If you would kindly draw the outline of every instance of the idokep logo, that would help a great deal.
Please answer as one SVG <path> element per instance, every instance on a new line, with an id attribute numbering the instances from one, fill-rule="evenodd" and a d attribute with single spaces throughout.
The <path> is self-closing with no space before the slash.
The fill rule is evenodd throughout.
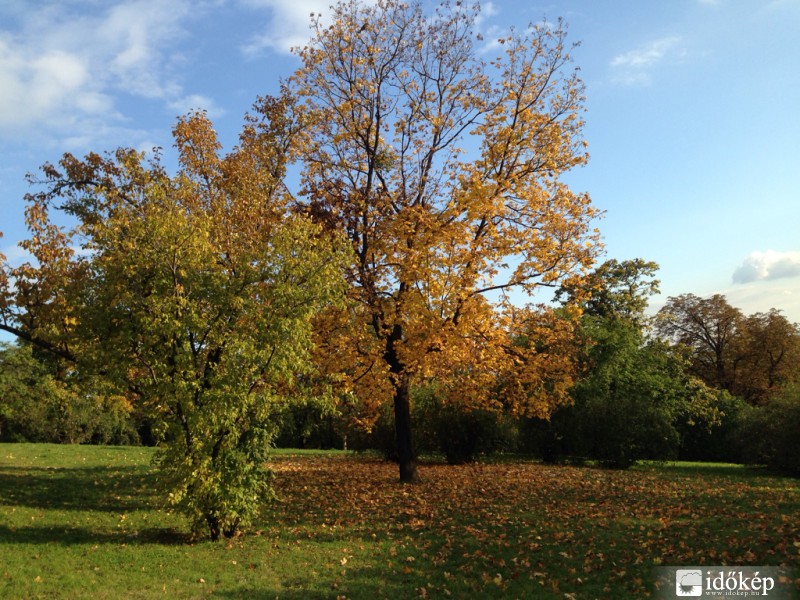
<path id="1" fill-rule="evenodd" d="M 703 573 L 699 570 L 679 570 L 676 571 L 675 582 L 676 595 L 680 597 L 701 597 L 703 594 Z"/>
<path id="2" fill-rule="evenodd" d="M 768 595 L 775 588 L 775 578 L 761 575 L 759 571 L 753 573 L 740 570 L 726 570 L 708 571 L 706 575 L 706 589 L 715 593 L 722 593 L 751 596 L 755 597 Z"/>
<path id="3" fill-rule="evenodd" d="M 689 597 L 725 600 L 729 598 L 767 598 L 771 600 L 800 600 L 800 578 L 795 578 L 792 570 L 787 567 L 761 566 L 696 566 L 658 567 L 653 570 L 655 591 L 654 598 L 661 600 L 672 600 Z"/>

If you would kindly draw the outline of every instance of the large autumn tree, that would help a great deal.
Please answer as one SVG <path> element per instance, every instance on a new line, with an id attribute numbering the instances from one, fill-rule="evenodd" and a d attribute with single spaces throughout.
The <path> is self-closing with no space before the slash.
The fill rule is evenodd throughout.
<path id="1" fill-rule="evenodd" d="M 685 346 L 690 353 L 692 371 L 709 385 L 723 389 L 753 404 L 763 404 L 771 394 L 784 386 L 797 380 L 800 363 L 800 329 L 777 310 L 747 315 L 729 304 L 725 297 L 718 294 L 705 299 L 690 293 L 668 298 L 666 305 L 659 312 L 655 323 L 657 332 L 666 339 Z"/>
<path id="2" fill-rule="evenodd" d="M 44 165 L 40 190 L 28 196 L 27 218 L 32 237 L 22 244 L 37 260 L 4 272 L 2 327 L 61 358 L 76 377 L 89 372 L 112 384 L 154 422 L 162 444 L 158 460 L 165 495 L 214 539 L 235 534 L 270 492 L 265 456 L 274 430 L 270 416 L 275 400 L 295 393 L 298 380 L 308 369 L 313 315 L 342 298 L 346 246 L 304 217 L 291 213 L 283 181 L 287 149 L 293 130 L 285 98 L 261 100 L 243 130 L 238 147 L 224 156 L 210 121 L 201 112 L 180 119 L 173 132 L 181 169 L 173 176 L 168 173 L 157 154 L 149 161 L 139 152 L 123 148 L 110 155 L 64 156 L 57 165 Z M 59 227 L 52 213 L 66 212 L 71 228 Z"/>
<path id="3" fill-rule="evenodd" d="M 492 388 L 499 375 L 520 377 L 514 410 L 543 415 L 566 397 L 565 386 L 544 385 L 545 364 L 562 358 L 539 349 L 558 347 L 551 338 L 565 334 L 565 328 L 540 326 L 541 343 L 530 346 L 524 358 L 511 342 L 516 328 L 529 330 L 532 322 L 549 323 L 532 311 L 512 311 L 508 295 L 562 284 L 566 279 L 580 278 L 596 254 L 597 242 L 591 223 L 596 214 L 587 195 L 572 193 L 560 176 L 587 161 L 582 131 L 583 86 L 570 62 L 570 47 L 562 22 L 532 25 L 499 40 L 500 57 L 484 61 L 485 46 L 477 30 L 478 5 L 446 4 L 426 15 L 419 2 L 381 0 L 370 6 L 354 0 L 333 6 L 330 26 L 314 21 L 316 36 L 299 54 L 303 64 L 289 83 L 305 116 L 305 137 L 296 149 L 303 166 L 303 206 L 320 222 L 349 236 L 356 258 L 348 272 L 354 308 L 329 320 L 328 358 L 348 367 L 351 383 L 361 387 L 362 399 L 393 402 L 402 481 L 417 479 L 411 433 L 410 389 L 420 381 L 436 379 L 449 387 L 452 400 L 492 403 Z M 336 330 L 350 332 L 337 343 Z"/>
<path id="4" fill-rule="evenodd" d="M 752 404 L 763 404 L 773 395 L 783 388 L 800 380 L 800 325 L 790 322 L 778 309 L 771 309 L 766 312 L 761 312 L 746 316 L 743 325 L 743 337 L 742 344 L 744 357 L 736 393 Z"/>
<path id="5" fill-rule="evenodd" d="M 679 296 L 669 298 L 658 314 L 655 323 L 656 332 L 667 340 L 682 344 L 691 350 L 693 372 L 709 385 L 723 389 L 733 390 L 735 386 L 735 376 L 741 357 L 740 343 L 743 318 L 741 311 L 728 303 L 724 296 L 717 294 L 705 299 L 692 294 L 684 294 Z"/>

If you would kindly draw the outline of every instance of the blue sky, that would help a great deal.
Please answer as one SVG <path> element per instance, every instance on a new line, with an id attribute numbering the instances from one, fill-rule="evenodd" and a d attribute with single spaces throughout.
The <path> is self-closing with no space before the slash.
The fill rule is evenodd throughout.
<path id="1" fill-rule="evenodd" d="M 487 41 L 500 37 L 509 25 L 565 17 L 572 40 L 582 42 L 573 55 L 587 87 L 586 137 L 591 157 L 590 164 L 566 177 L 576 191 L 588 191 L 605 216 L 598 224 L 610 259 L 644 258 L 659 263 L 663 294 L 652 302 L 655 310 L 667 296 L 690 292 L 703 296 L 719 292 L 747 313 L 777 308 L 793 321 L 800 322 L 800 48 L 800 0 L 568 0 L 552 2 L 497 0 L 483 3 L 482 33 Z M 329 0 L 4 0 L 0 5 L 0 232 L 0 250 L 16 262 L 25 259 L 15 245 L 25 234 L 23 216 L 24 174 L 68 151 L 78 154 L 127 146 L 138 148 L 171 147 L 170 130 L 177 116 L 194 107 L 207 109 L 227 147 L 234 143 L 245 113 L 258 95 L 271 93 L 299 64 L 288 49 L 307 41 L 310 12 L 328 13 Z"/>

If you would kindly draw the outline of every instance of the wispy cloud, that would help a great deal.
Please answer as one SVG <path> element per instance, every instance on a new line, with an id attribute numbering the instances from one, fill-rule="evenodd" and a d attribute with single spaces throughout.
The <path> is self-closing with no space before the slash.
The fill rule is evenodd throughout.
<path id="1" fill-rule="evenodd" d="M 746 314 L 763 313 L 773 309 L 779 310 L 792 322 L 800 324 L 800 284 L 797 279 L 792 280 L 770 281 L 757 281 L 743 285 L 739 284 L 720 291 L 726 298 L 731 305 L 740 309 Z"/>
<path id="2" fill-rule="evenodd" d="M 325 15 L 331 12 L 329 8 L 331 3 L 327 0 L 240 0 L 241 4 L 254 8 L 268 11 L 269 19 L 262 33 L 250 39 L 242 48 L 246 55 L 256 55 L 266 50 L 272 50 L 289 55 L 292 48 L 305 46 L 312 37 L 311 22 L 312 15 Z"/>
<path id="3" fill-rule="evenodd" d="M 681 45 L 682 38 L 675 36 L 668 36 L 650 42 L 633 50 L 615 56 L 611 61 L 610 65 L 614 73 L 614 80 L 619 83 L 630 85 L 650 83 L 652 77 L 652 70 L 659 64 L 669 59 L 681 58 L 686 54 Z"/>
<path id="4" fill-rule="evenodd" d="M 771 250 L 764 252 L 756 251 L 747 256 L 743 262 L 735 271 L 733 275 L 733 283 L 748 283 L 756 281 L 781 279 L 783 278 L 800 277 L 800 252 L 779 252 Z"/>
<path id="5" fill-rule="evenodd" d="M 488 19 L 499 14 L 500 11 L 495 3 L 491 2 L 485 2 L 480 5 L 481 10 L 479 14 L 476 19 L 475 25 L 479 27 Z"/>
<path id="6" fill-rule="evenodd" d="M 224 113 L 222 109 L 218 107 L 212 98 L 198 94 L 190 94 L 185 96 L 181 96 L 168 102 L 168 106 L 178 114 L 183 115 L 191 111 L 202 110 L 206 111 L 210 117 L 214 117 Z"/>
<path id="7" fill-rule="evenodd" d="M 100 9 L 89 12 L 81 4 L 55 1 L 38 4 L 37 9 L 24 12 L 13 2 L 0 10 L 0 22 L 15 23 L 14 30 L 0 28 L 0 132 L 27 136 L 32 130 L 79 140 L 89 132 L 119 124 L 124 119 L 114 98 L 123 95 L 162 101 L 165 106 L 191 105 L 199 98 L 184 91 L 179 79 L 177 44 L 185 35 L 184 24 L 203 5 L 184 0 L 121 0 L 112 4 L 98 3 Z M 205 108 L 213 108 L 207 98 Z"/>
<path id="8" fill-rule="evenodd" d="M 4 255 L 6 259 L 6 264 L 15 267 L 19 266 L 26 262 L 31 264 L 35 263 L 35 257 L 27 251 L 22 249 L 19 245 L 13 244 L 15 245 L 7 245 L 4 247 L 0 248 L 0 254 Z"/>

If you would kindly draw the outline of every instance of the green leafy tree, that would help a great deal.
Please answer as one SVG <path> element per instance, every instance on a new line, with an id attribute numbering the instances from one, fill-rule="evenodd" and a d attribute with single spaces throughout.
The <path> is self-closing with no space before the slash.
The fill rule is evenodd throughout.
<path id="1" fill-rule="evenodd" d="M 125 396 L 113 393 L 102 381 L 84 381 L 71 371 L 63 372 L 58 361 L 27 344 L 17 345 L 0 345 L 0 440 L 58 443 L 138 444 L 139 439 L 132 416 L 132 406 Z"/>
<path id="2" fill-rule="evenodd" d="M 642 324 L 650 296 L 659 293 L 659 281 L 654 277 L 659 267 L 657 263 L 637 258 L 629 260 L 619 261 L 615 259 L 609 259 L 596 268 L 580 285 L 568 284 L 560 288 L 555 295 L 557 300 L 570 300 L 580 302 L 584 313 L 595 317 L 624 319 L 637 324 Z"/>
<path id="3" fill-rule="evenodd" d="M 157 155 L 147 162 L 141 153 L 123 149 L 104 157 L 92 153 L 82 160 L 66 154 L 57 166 L 44 166 L 43 192 L 29 195 L 28 217 L 33 236 L 27 243 L 39 262 L 9 271 L 18 283 L 16 290 L 7 290 L 6 318 L 22 336 L 74 362 L 76 370 L 99 374 L 125 393 L 152 419 L 162 446 L 157 458 L 168 499 L 187 513 L 196 531 L 206 530 L 213 539 L 234 535 L 270 493 L 266 454 L 276 429 L 270 415 L 277 400 L 298 392 L 298 377 L 309 370 L 313 315 L 341 298 L 346 253 L 342 244 L 305 218 L 291 213 L 283 184 L 286 150 L 295 127 L 287 115 L 287 99 L 263 99 L 241 133 L 239 146 L 224 156 L 210 121 L 200 112 L 181 119 L 173 131 L 181 169 L 170 177 Z M 78 223 L 70 231 L 59 229 L 48 217 L 51 207 L 59 207 Z"/>
<path id="4" fill-rule="evenodd" d="M 662 459 L 674 457 L 679 450 L 680 438 L 677 423 L 682 416 L 698 409 L 707 401 L 708 388 L 686 373 L 684 361 L 662 342 L 644 340 L 640 329 L 625 321 L 588 317 L 582 326 L 593 343 L 587 354 L 587 373 L 576 385 L 573 391 L 575 402 L 574 411 L 577 416 L 585 453 L 611 467 L 626 468 L 639 459 Z"/>
<path id="5" fill-rule="evenodd" d="M 742 450 L 745 462 L 765 465 L 800 476 L 800 384 L 791 384 L 770 398 L 764 406 L 748 406 L 739 414 L 738 443 Z"/>
<path id="6" fill-rule="evenodd" d="M 571 392 L 575 404 L 558 412 L 548 424 L 529 424 L 528 435 L 534 437 L 546 458 L 555 459 L 559 454 L 576 455 L 597 459 L 607 466 L 626 468 L 639 459 L 667 458 L 677 453 L 681 439 L 678 424 L 705 410 L 710 398 L 708 388 L 687 373 L 684 358 L 660 340 L 648 340 L 645 334 L 646 319 L 644 313 L 650 295 L 658 292 L 655 263 L 637 259 L 624 261 L 610 260 L 600 265 L 580 286 L 563 286 L 556 295 L 563 300 L 580 302 L 584 311 L 578 338 L 582 344 L 580 375 Z"/>
<path id="7" fill-rule="evenodd" d="M 686 414 L 679 421 L 677 426 L 681 436 L 680 460 L 694 461 L 729 462 L 740 463 L 744 458 L 740 424 L 745 415 L 749 413 L 750 406 L 742 399 L 724 390 L 710 389 L 707 401 L 701 410 Z"/>

